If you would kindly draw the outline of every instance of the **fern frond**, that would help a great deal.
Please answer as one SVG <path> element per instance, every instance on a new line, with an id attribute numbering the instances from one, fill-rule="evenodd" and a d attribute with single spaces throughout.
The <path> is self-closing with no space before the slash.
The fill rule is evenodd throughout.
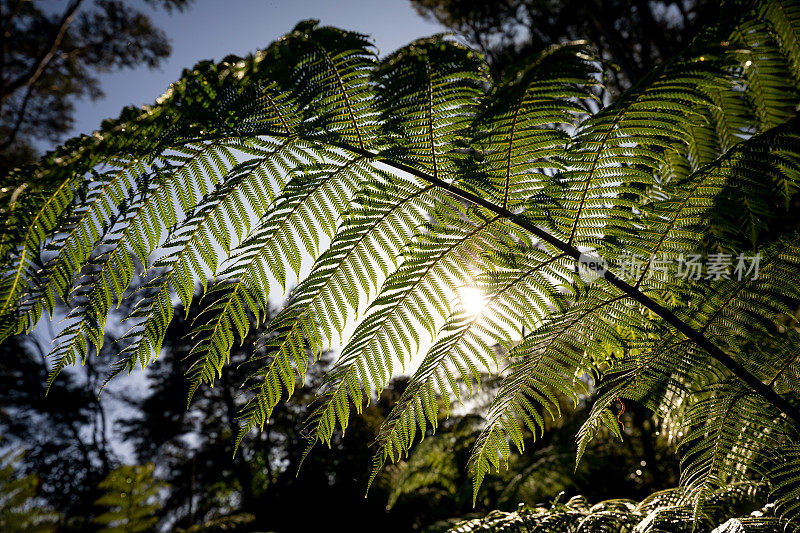
<path id="1" fill-rule="evenodd" d="M 311 167 L 308 172 L 295 178 L 286 185 L 283 195 L 278 198 L 259 224 L 258 228 L 233 251 L 229 266 L 220 273 L 221 281 L 206 297 L 212 299 L 198 318 L 204 324 L 195 328 L 197 340 L 188 357 L 195 360 L 189 371 L 193 391 L 201 383 L 212 383 L 222 370 L 234 341 L 234 334 L 244 340 L 249 330 L 248 312 L 261 321 L 262 310 L 267 308 L 271 278 L 286 286 L 286 264 L 298 275 L 301 267 L 301 243 L 307 253 L 314 254 L 318 243 L 319 228 L 311 226 L 312 217 L 323 226 L 333 226 L 338 214 L 337 195 L 344 191 L 353 191 L 357 183 L 368 170 L 359 156 L 335 165 L 322 165 Z M 292 239 L 294 232 L 300 233 L 299 243 Z"/>
<path id="2" fill-rule="evenodd" d="M 505 344 L 508 350 L 513 344 L 512 336 L 515 332 L 521 335 L 525 327 L 532 329 L 545 318 L 546 314 L 560 305 L 558 294 L 553 288 L 551 279 L 543 274 L 557 272 L 555 265 L 566 260 L 563 255 L 550 256 L 542 251 L 521 247 L 525 252 L 525 269 L 520 264 L 516 270 L 492 272 L 491 284 L 477 287 L 486 294 L 483 310 L 476 314 L 458 307 L 437 335 L 438 339 L 428 351 L 419 367 L 410 379 L 402 395 L 380 428 L 373 477 L 386 460 L 397 461 L 412 447 L 418 433 L 423 437 L 429 423 L 435 431 L 437 425 L 439 399 L 447 409 L 455 401 L 460 401 L 462 385 L 466 385 L 471 393 L 473 381 L 480 385 L 480 374 L 472 361 L 481 361 L 486 367 L 489 360 L 498 361 L 495 354 L 497 346 Z"/>
<path id="3" fill-rule="evenodd" d="M 587 114 L 586 108 L 581 105 L 581 100 L 592 96 L 586 89 L 596 84 L 594 77 L 596 70 L 592 63 L 593 57 L 583 42 L 549 47 L 529 61 L 525 68 L 515 73 L 485 96 L 473 126 L 476 130 L 472 147 L 475 161 L 470 164 L 464 163 L 463 176 L 457 183 L 466 190 L 484 195 L 498 205 L 514 209 L 545 188 L 551 179 L 547 176 L 564 169 L 563 159 L 570 137 L 567 131 L 577 125 L 577 116 Z"/>
<path id="4" fill-rule="evenodd" d="M 476 110 L 486 77 L 484 67 L 476 53 L 452 41 L 432 37 L 416 41 L 385 58 L 378 67 L 375 74 L 378 85 L 378 104 L 383 135 L 391 143 L 384 152 L 395 160 L 409 165 L 430 175 L 436 179 L 449 180 L 458 177 L 458 161 L 462 156 L 454 150 L 464 146 L 467 133 Z"/>
<path id="5" fill-rule="evenodd" d="M 282 395 L 280 382 L 274 374 L 279 371 L 283 372 L 282 381 L 289 383 L 286 390 L 291 394 L 293 379 L 284 371 L 293 360 L 295 371 L 303 378 L 307 351 L 319 353 L 338 335 L 340 336 L 348 320 L 348 313 L 358 312 L 361 306 L 360 302 L 377 288 L 380 279 L 371 267 L 369 277 L 360 274 L 379 257 L 385 275 L 388 268 L 386 262 L 394 260 L 403 242 L 410 238 L 417 226 L 421 224 L 439 196 L 431 186 L 395 176 L 384 175 L 372 183 L 366 182 L 355 198 L 355 204 L 345 216 L 330 247 L 317 260 L 311 272 L 294 290 L 288 303 L 272 321 L 265 331 L 263 348 L 272 352 L 268 362 L 253 373 L 252 379 L 261 383 L 254 387 L 257 391 L 244 410 L 240 438 L 252 428 L 263 426 Z M 361 282 L 351 287 L 347 281 L 355 278 Z"/>
<path id="6" fill-rule="evenodd" d="M 319 405 L 309 418 L 309 439 L 329 443 L 337 424 L 344 430 L 347 426 L 350 400 L 358 412 L 369 395 L 371 385 L 382 390 L 393 371 L 393 359 L 405 365 L 409 355 L 417 351 L 422 337 L 416 331 L 420 325 L 433 336 L 437 318 L 447 316 L 450 308 L 449 294 L 466 274 L 479 258 L 476 253 L 491 240 L 492 233 L 500 223 L 499 217 L 472 211 L 466 219 L 458 219 L 451 215 L 445 219 L 448 223 L 434 222 L 428 224 L 408 244 L 405 261 L 387 279 L 343 350 L 339 359 L 326 376 L 321 389 Z"/>
<path id="7" fill-rule="evenodd" d="M 283 167 L 290 162 L 299 164 L 290 142 L 270 143 L 261 141 L 262 146 L 254 151 L 260 155 L 233 168 L 223 182 L 196 205 L 192 213 L 188 213 L 182 225 L 172 233 L 162 247 L 166 255 L 155 262 L 151 268 L 159 274 L 137 291 L 137 295 L 143 295 L 136 303 L 128 318 L 138 320 L 123 337 L 126 346 L 120 353 L 122 357 L 114 366 L 109 379 L 123 370 L 132 371 L 138 363 L 143 369 L 153 357 L 157 357 L 165 334 L 173 315 L 171 294 L 175 293 L 179 296 L 185 309 L 189 309 L 194 297 L 193 289 L 198 280 L 204 282 L 207 276 L 216 274 L 219 262 L 215 248 L 230 252 L 232 240 L 240 240 L 250 228 L 250 218 L 247 213 L 263 214 L 274 199 L 275 192 L 269 184 L 280 185 L 283 177 L 277 170 L 275 160 L 280 158 Z M 230 223 L 235 233 L 231 237 L 225 228 Z"/>
<path id="8" fill-rule="evenodd" d="M 561 408 L 560 398 L 564 397 L 577 404 L 580 395 L 589 392 L 583 373 L 593 374 L 595 365 L 588 348 L 609 340 L 614 340 L 618 335 L 598 311 L 613 308 L 618 316 L 626 316 L 633 324 L 635 310 L 619 295 L 607 294 L 602 298 L 592 299 L 580 305 L 575 305 L 560 314 L 558 320 L 549 320 L 531 333 L 509 353 L 511 364 L 500 388 L 487 413 L 487 422 L 478 438 L 470 460 L 470 470 L 474 480 L 474 496 L 482 480 L 491 469 L 499 469 L 508 462 L 512 441 L 519 451 L 524 451 L 524 428 L 529 429 L 534 437 L 545 430 L 545 415 L 555 420 L 560 416 Z"/>
<path id="9" fill-rule="evenodd" d="M 775 436 L 768 429 L 774 425 L 774 414 L 764 412 L 763 406 L 751 392 L 736 384 L 722 383 L 701 392 L 703 398 L 693 403 L 689 409 L 684 425 L 689 428 L 679 444 L 682 457 L 681 485 L 688 489 L 685 498 L 694 503 L 695 521 L 708 520 L 704 506 L 711 493 L 724 487 L 747 480 L 763 449 L 773 446 Z"/>
<path id="10" fill-rule="evenodd" d="M 565 158 L 569 169 L 561 172 L 555 185 L 547 192 L 554 196 L 562 208 L 555 218 L 556 225 L 551 229 L 565 236 L 568 242 L 596 246 L 599 238 L 608 231 L 608 217 L 614 217 L 613 229 L 626 227 L 633 218 L 635 206 L 640 202 L 646 189 L 656 184 L 654 177 L 665 162 L 664 153 L 666 149 L 687 143 L 689 139 L 688 125 L 702 117 L 698 111 L 713 104 L 705 89 L 718 87 L 724 83 L 724 74 L 717 60 L 713 61 L 698 51 L 693 51 L 654 73 L 611 106 L 584 121 L 579 127 Z"/>

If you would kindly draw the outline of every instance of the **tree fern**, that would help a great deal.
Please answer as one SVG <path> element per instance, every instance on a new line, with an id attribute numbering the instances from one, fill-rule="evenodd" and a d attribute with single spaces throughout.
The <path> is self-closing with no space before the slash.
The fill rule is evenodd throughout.
<path id="1" fill-rule="evenodd" d="M 158 522 L 156 512 L 161 508 L 162 504 L 158 499 L 160 490 L 165 488 L 166 484 L 155 480 L 153 475 L 154 465 L 152 463 L 145 465 L 123 465 L 113 470 L 97 487 L 105 491 L 102 496 L 95 501 L 95 505 L 105 508 L 104 512 L 95 517 L 94 522 L 100 526 L 99 531 L 110 533 L 131 533 L 152 530 Z"/>
<path id="2" fill-rule="evenodd" d="M 57 530 L 57 524 L 62 517 L 39 500 L 37 493 L 39 482 L 37 474 L 19 475 L 17 467 L 23 453 L 13 449 L 0 455 L 0 525 L 4 531 L 15 533 L 19 532 L 48 533 Z"/>
<path id="3" fill-rule="evenodd" d="M 242 435 L 266 424 L 276 403 L 290 396 L 318 353 L 341 341 L 340 358 L 328 374 L 307 427 L 309 443 L 328 442 L 400 368 L 416 368 L 405 393 L 381 429 L 375 466 L 399 459 L 436 424 L 439 409 L 461 401 L 480 386 L 480 370 L 496 372 L 502 381 L 469 464 L 477 483 L 545 427 L 545 417 L 560 417 L 559 397 L 578 401 L 593 390 L 599 399 L 579 434 L 578 457 L 602 426 L 624 435 L 609 407 L 616 398 L 643 403 L 678 444 L 685 472 L 674 516 L 706 521 L 719 490 L 763 478 L 782 524 L 796 524 L 798 399 L 795 336 L 778 322 L 798 309 L 798 220 L 794 212 L 800 179 L 800 124 L 797 120 L 800 8 L 793 2 L 728 3 L 717 23 L 703 30 L 688 47 L 612 102 L 596 101 L 604 66 L 586 42 L 565 43 L 542 51 L 495 84 L 478 54 L 444 36 L 422 39 L 380 59 L 366 36 L 306 21 L 263 51 L 189 69 L 153 106 L 127 110 L 96 133 L 69 142 L 36 165 L 15 172 L 21 188 L 3 212 L 0 330 L 3 336 L 32 329 L 43 314 L 64 303 L 70 311 L 52 354 L 53 374 L 99 347 L 109 315 L 117 303 L 133 300 L 122 355 L 113 372 L 129 371 L 156 358 L 177 298 L 188 308 L 199 283 L 205 310 L 194 325 L 191 386 L 212 385 L 225 370 L 230 348 L 248 335 L 251 316 L 262 321 L 270 298 L 298 285 L 259 341 L 270 348 L 246 383 L 257 393 L 242 412 Z M 689 278 L 647 259 L 752 258 L 759 254 L 759 276 L 728 270 Z M 482 290 L 483 310 L 469 310 L 458 297 L 464 289 Z M 586 256 L 607 262 L 587 276 Z M 612 505 L 607 514 L 612 522 L 627 514 Z M 643 268 L 628 268 L 639 255 Z"/>
<path id="4" fill-rule="evenodd" d="M 548 506 L 527 507 L 522 504 L 516 512 L 505 512 L 495 511 L 484 518 L 461 522 L 447 531 L 455 533 L 467 533 L 473 531 L 488 531 L 496 533 L 534 532 L 541 533 L 552 531 L 571 533 L 640 532 L 644 533 L 667 532 L 691 532 L 697 530 L 691 511 L 682 501 L 684 496 L 680 489 L 671 489 L 653 494 L 640 502 L 622 499 L 602 501 L 591 506 L 584 496 L 576 496 L 563 503 L 558 498 Z M 774 505 L 768 504 L 748 515 L 729 518 L 742 503 L 757 504 L 763 501 L 764 488 L 756 484 L 739 484 L 727 486 L 710 495 L 713 501 L 712 528 L 701 530 L 720 533 L 751 532 L 776 533 L 783 530 L 778 519 L 774 515 Z"/>

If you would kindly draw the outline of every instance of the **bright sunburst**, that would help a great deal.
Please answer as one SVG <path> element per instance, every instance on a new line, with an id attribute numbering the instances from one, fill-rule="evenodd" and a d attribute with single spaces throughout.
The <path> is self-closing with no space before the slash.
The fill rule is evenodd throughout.
<path id="1" fill-rule="evenodd" d="M 471 315 L 476 315 L 481 313 L 486 305 L 487 299 L 483 292 L 479 288 L 470 286 L 463 286 L 458 291 L 458 296 L 464 311 Z"/>

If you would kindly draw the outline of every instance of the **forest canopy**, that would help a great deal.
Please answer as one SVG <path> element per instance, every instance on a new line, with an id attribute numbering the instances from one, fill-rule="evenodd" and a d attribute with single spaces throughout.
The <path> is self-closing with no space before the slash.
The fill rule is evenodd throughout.
<path id="1" fill-rule="evenodd" d="M 84 97 L 95 100 L 103 96 L 97 74 L 144 64 L 150 68 L 157 67 L 171 52 L 169 39 L 147 14 L 120 0 L 97 0 L 91 3 L 81 0 L 72 0 L 55 4 L 28 0 L 1 0 L 0 5 L 0 146 L 0 185 L 6 186 L 5 176 L 15 167 L 35 161 L 40 148 L 47 141 L 59 141 L 73 126 L 75 100 Z M 185 9 L 192 0 L 146 0 L 148 4 L 172 11 Z"/>

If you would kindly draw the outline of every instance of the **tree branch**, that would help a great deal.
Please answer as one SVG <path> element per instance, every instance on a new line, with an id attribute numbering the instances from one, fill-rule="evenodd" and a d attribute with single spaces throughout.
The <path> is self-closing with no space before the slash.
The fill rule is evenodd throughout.
<path id="1" fill-rule="evenodd" d="M 49 46 L 44 49 L 40 55 L 34 62 L 29 70 L 18 77 L 7 85 L 1 88 L 2 92 L 0 95 L 4 99 L 11 95 L 18 89 L 24 86 L 30 86 L 36 83 L 58 50 L 63 40 L 79 6 L 83 0 L 73 0 L 62 16 L 56 31 L 51 38 Z"/>

